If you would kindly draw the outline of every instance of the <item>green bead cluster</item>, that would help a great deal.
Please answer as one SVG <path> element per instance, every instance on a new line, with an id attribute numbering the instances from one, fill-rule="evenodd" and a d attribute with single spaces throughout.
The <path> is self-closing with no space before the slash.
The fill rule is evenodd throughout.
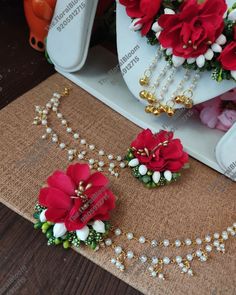
<path id="1" fill-rule="evenodd" d="M 154 171 L 148 170 L 146 175 L 144 175 L 144 176 L 139 173 L 139 167 L 140 165 L 137 166 L 133 168 L 132 169 L 131 167 L 133 176 L 143 183 L 145 187 L 151 189 L 159 187 L 170 184 L 177 181 L 181 176 L 181 173 L 179 172 L 174 173 L 173 172 L 171 181 L 167 181 L 164 176 L 164 173 L 160 173 L 162 174 L 158 184 L 155 183 L 152 178 Z M 127 162 L 128 162 L 135 158 L 132 149 L 129 149 L 125 158 Z"/>
<path id="2" fill-rule="evenodd" d="M 42 211 L 46 209 L 46 207 L 44 207 L 37 203 L 34 208 L 34 209 L 37 213 L 41 213 Z"/>

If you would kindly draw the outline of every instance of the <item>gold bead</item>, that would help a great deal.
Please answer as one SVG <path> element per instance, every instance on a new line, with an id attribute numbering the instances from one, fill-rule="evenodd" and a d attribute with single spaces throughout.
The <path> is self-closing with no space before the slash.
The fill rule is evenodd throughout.
<path id="1" fill-rule="evenodd" d="M 165 113 L 167 109 L 167 107 L 163 105 L 160 105 L 159 110 L 160 113 Z"/>
<path id="2" fill-rule="evenodd" d="M 145 112 L 148 113 L 153 113 L 154 107 L 150 105 L 148 105 L 147 107 L 146 105 Z"/>
<path id="3" fill-rule="evenodd" d="M 159 116 L 160 114 L 160 109 L 158 108 L 154 108 L 153 113 L 155 116 Z"/>
<path id="4" fill-rule="evenodd" d="M 192 99 L 186 99 L 185 103 L 184 103 L 186 108 L 191 109 L 193 107 L 193 103 Z"/>
<path id="5" fill-rule="evenodd" d="M 143 86 L 147 86 L 149 83 L 149 78 L 146 76 L 142 77 L 139 81 L 140 85 Z"/>
<path id="6" fill-rule="evenodd" d="M 179 104 L 183 104 L 185 101 L 185 97 L 183 96 L 179 96 L 175 97 L 175 102 Z"/>
<path id="7" fill-rule="evenodd" d="M 148 92 L 147 95 L 147 97 L 146 97 L 148 101 L 150 104 L 156 102 L 156 98 L 155 98 L 154 94 L 153 94 L 150 92 Z"/>
<path id="8" fill-rule="evenodd" d="M 146 90 L 142 90 L 139 94 L 140 98 L 144 99 L 148 98 L 147 97 L 148 92 Z"/>
<path id="9" fill-rule="evenodd" d="M 171 117 L 175 115 L 175 110 L 173 108 L 169 107 L 168 107 L 166 111 L 167 115 L 170 117 Z"/>

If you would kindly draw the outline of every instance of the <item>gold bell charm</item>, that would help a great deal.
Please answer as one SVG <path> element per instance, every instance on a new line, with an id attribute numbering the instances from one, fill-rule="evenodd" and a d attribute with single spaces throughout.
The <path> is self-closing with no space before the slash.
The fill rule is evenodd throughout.
<path id="1" fill-rule="evenodd" d="M 150 105 L 146 106 L 145 111 L 147 113 L 153 113 L 154 109 L 154 107 L 155 106 Z"/>
<path id="2" fill-rule="evenodd" d="M 148 92 L 146 98 L 148 101 L 148 103 L 152 104 L 152 103 L 156 102 L 156 99 L 154 94 L 150 92 Z"/>
<path id="3" fill-rule="evenodd" d="M 159 108 L 155 108 L 153 109 L 153 113 L 155 116 L 159 116 L 161 113 L 160 114 L 160 109 Z"/>
<path id="4" fill-rule="evenodd" d="M 140 78 L 139 83 L 141 86 L 147 86 L 149 83 L 149 78 L 147 76 L 143 76 L 145 77 Z"/>
<path id="5" fill-rule="evenodd" d="M 147 99 L 148 92 L 146 90 L 142 90 L 139 94 L 140 98 L 145 99 Z"/>
<path id="6" fill-rule="evenodd" d="M 166 113 L 166 109 L 167 111 L 166 106 L 162 105 L 160 105 L 159 109 L 160 115 L 162 113 Z"/>
<path id="7" fill-rule="evenodd" d="M 178 104 L 184 104 L 186 99 L 185 96 L 181 95 L 182 96 L 178 95 L 180 96 L 175 97 L 175 102 Z"/>
<path id="8" fill-rule="evenodd" d="M 173 117 L 175 114 L 175 110 L 173 108 L 169 107 L 167 107 L 166 112 L 169 117 Z"/>
<path id="9" fill-rule="evenodd" d="M 193 100 L 191 99 L 186 99 L 185 103 L 184 104 L 186 108 L 191 109 L 193 106 Z"/>

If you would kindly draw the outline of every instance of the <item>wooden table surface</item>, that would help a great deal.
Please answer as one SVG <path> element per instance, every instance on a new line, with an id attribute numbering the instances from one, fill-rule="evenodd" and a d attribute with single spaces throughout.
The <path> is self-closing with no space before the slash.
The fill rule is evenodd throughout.
<path id="1" fill-rule="evenodd" d="M 65 251 L 60 247 L 56 248 L 47 246 L 45 237 L 33 229 L 33 225 L 1 204 L 0 205 L 0 278 L 0 295 L 5 294 L 69 294 L 92 295 L 90 294 L 103 295 L 108 294 L 137 295 L 142 293 L 140 293 L 83 257 L 72 250 Z M 52 65 L 48 64 L 43 54 L 38 53 L 29 47 L 28 42 L 28 29 L 24 18 L 23 9 L 23 1 L 15 0 L 0 0 L 0 108 L 2 108 L 22 94 L 36 85 L 49 76 L 54 72 Z"/>

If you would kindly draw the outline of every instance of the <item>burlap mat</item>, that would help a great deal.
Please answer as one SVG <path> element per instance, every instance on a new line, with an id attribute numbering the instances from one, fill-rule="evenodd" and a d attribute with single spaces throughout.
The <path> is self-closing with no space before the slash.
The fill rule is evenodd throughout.
<path id="1" fill-rule="evenodd" d="M 171 186 L 158 190 L 147 190 L 132 177 L 129 170 L 125 169 L 119 179 L 111 179 L 112 189 L 119 198 L 119 204 L 111 219 L 123 228 L 142 234 L 150 238 L 178 238 L 202 236 L 208 232 L 213 233 L 224 229 L 236 220 L 236 185 L 204 165 L 191 159 L 191 169 L 185 173 L 181 181 Z M 61 89 L 62 85 L 67 85 L 68 81 L 60 75 L 56 74 L 9 105 L 0 112 L 0 144 L 1 150 L 0 159 L 1 163 L 0 192 L 1 201 L 19 214 L 32 221 L 32 212 L 37 199 L 38 191 L 48 175 L 56 169 L 64 169 L 67 165 L 65 154 L 53 145 L 41 139 L 42 128 L 32 126 L 32 120 L 34 116 L 34 105 L 40 104 L 44 105 L 53 92 Z M 182 275 L 178 269 L 170 266 L 167 270 L 168 279 L 164 282 L 149 277 L 149 273 L 143 274 L 143 268 L 137 266 L 124 273 L 118 272 L 111 264 L 109 259 L 114 256 L 111 250 L 94 253 L 86 248 L 79 251 L 91 260 L 142 292 L 146 294 L 236 294 L 236 263 L 235 258 L 236 240 L 227 242 L 225 255 L 216 254 L 206 263 L 195 262 L 193 267 L 196 274 L 193 278 Z M 130 142 L 140 130 L 139 128 L 94 98 L 78 87 L 74 86 L 72 94 L 63 101 L 62 105 L 63 113 L 70 119 L 74 128 L 78 127 L 82 135 L 99 147 L 115 154 L 124 154 Z"/>

